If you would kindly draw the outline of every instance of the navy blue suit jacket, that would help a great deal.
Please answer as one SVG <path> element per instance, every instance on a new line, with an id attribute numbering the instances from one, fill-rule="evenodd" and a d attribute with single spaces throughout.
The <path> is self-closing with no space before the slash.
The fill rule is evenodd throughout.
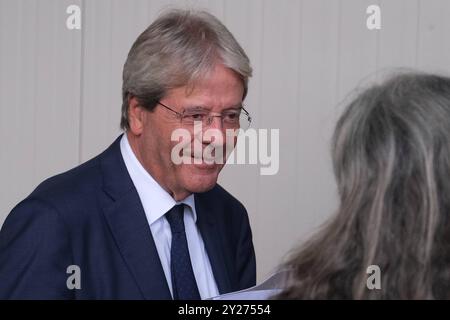
<path id="1" fill-rule="evenodd" d="M 110 147 L 97 157 L 67 172 L 51 178 L 42 183 L 24 200 L 15 207 L 4 222 L 0 234 L 0 299 L 11 298 L 16 299 L 172 299 L 149 226 L 137 192 L 128 173 L 120 151 L 120 136 Z M 211 191 L 195 195 L 197 224 L 202 236 L 220 294 L 253 286 L 256 280 L 255 258 L 248 218 L 245 207 L 217 184 Z M 66 282 L 71 273 L 66 272 L 69 265 L 78 265 L 81 271 L 81 289 L 68 289 Z"/>

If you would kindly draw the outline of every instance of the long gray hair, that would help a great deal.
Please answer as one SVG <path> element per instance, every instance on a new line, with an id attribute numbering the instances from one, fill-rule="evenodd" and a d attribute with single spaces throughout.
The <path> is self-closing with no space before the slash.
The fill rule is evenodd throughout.
<path id="1" fill-rule="evenodd" d="M 286 264 L 291 272 L 287 288 L 276 298 L 287 299 L 419 299 L 450 298 L 450 78 L 429 74 L 409 73 L 394 76 L 380 85 L 373 86 L 360 94 L 349 105 L 339 120 L 334 133 L 332 151 L 333 163 L 340 199 L 340 205 L 335 216 L 326 223 L 318 234 L 303 245 Z M 381 289 L 368 290 L 367 284 L 367 268 L 371 265 L 379 266 L 381 273 Z"/>
<path id="2" fill-rule="evenodd" d="M 196 80 L 206 76 L 219 63 L 233 70 L 242 80 L 244 88 L 244 99 L 247 93 L 249 78 L 252 74 L 252 69 L 248 58 L 244 51 L 229 31 L 216 17 L 204 11 L 184 10 L 173 9 L 162 14 L 138 37 L 129 52 L 123 71 L 122 99 L 123 97 L 121 124 L 121 129 L 129 129 L 128 116 L 129 97 L 135 96 L 141 105 L 151 111 L 170 89 L 187 85 L 192 86 Z"/>

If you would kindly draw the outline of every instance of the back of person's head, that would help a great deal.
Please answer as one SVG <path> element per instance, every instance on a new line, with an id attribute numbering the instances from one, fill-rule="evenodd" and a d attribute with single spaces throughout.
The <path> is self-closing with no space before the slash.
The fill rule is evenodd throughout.
<path id="1" fill-rule="evenodd" d="M 394 76 L 380 85 L 373 86 L 360 94 L 349 105 L 339 120 L 334 133 L 332 154 L 340 201 L 339 209 L 318 234 L 302 246 L 285 265 L 291 270 L 288 286 L 277 298 L 286 299 L 435 299 L 450 298 L 450 229 L 449 225 L 450 203 L 450 78 L 430 74 L 409 73 Z M 367 284 L 367 268 L 372 265 L 380 267 L 381 289 L 368 289 Z"/>

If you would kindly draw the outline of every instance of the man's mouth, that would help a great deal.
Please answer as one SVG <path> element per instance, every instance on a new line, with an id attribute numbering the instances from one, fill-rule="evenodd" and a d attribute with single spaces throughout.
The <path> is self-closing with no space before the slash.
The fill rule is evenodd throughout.
<path id="1" fill-rule="evenodd" d="M 215 165 L 220 161 L 214 157 L 210 158 L 210 157 L 201 156 L 197 156 L 193 154 L 191 156 L 192 164 L 199 165 L 204 165 L 213 166 Z"/>

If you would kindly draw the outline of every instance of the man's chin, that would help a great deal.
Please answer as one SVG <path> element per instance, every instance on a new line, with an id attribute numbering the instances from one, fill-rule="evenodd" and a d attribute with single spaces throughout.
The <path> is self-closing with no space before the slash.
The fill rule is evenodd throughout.
<path id="1" fill-rule="evenodd" d="M 205 167 L 193 165 L 187 169 L 184 173 L 184 178 L 186 189 L 193 193 L 199 193 L 206 192 L 212 189 L 216 185 L 219 173 L 222 167 L 222 166 Z"/>
<path id="2" fill-rule="evenodd" d="M 213 189 L 216 184 L 216 182 L 206 185 L 197 185 L 189 186 L 189 191 L 192 193 L 203 193 L 208 191 L 212 189 Z"/>

